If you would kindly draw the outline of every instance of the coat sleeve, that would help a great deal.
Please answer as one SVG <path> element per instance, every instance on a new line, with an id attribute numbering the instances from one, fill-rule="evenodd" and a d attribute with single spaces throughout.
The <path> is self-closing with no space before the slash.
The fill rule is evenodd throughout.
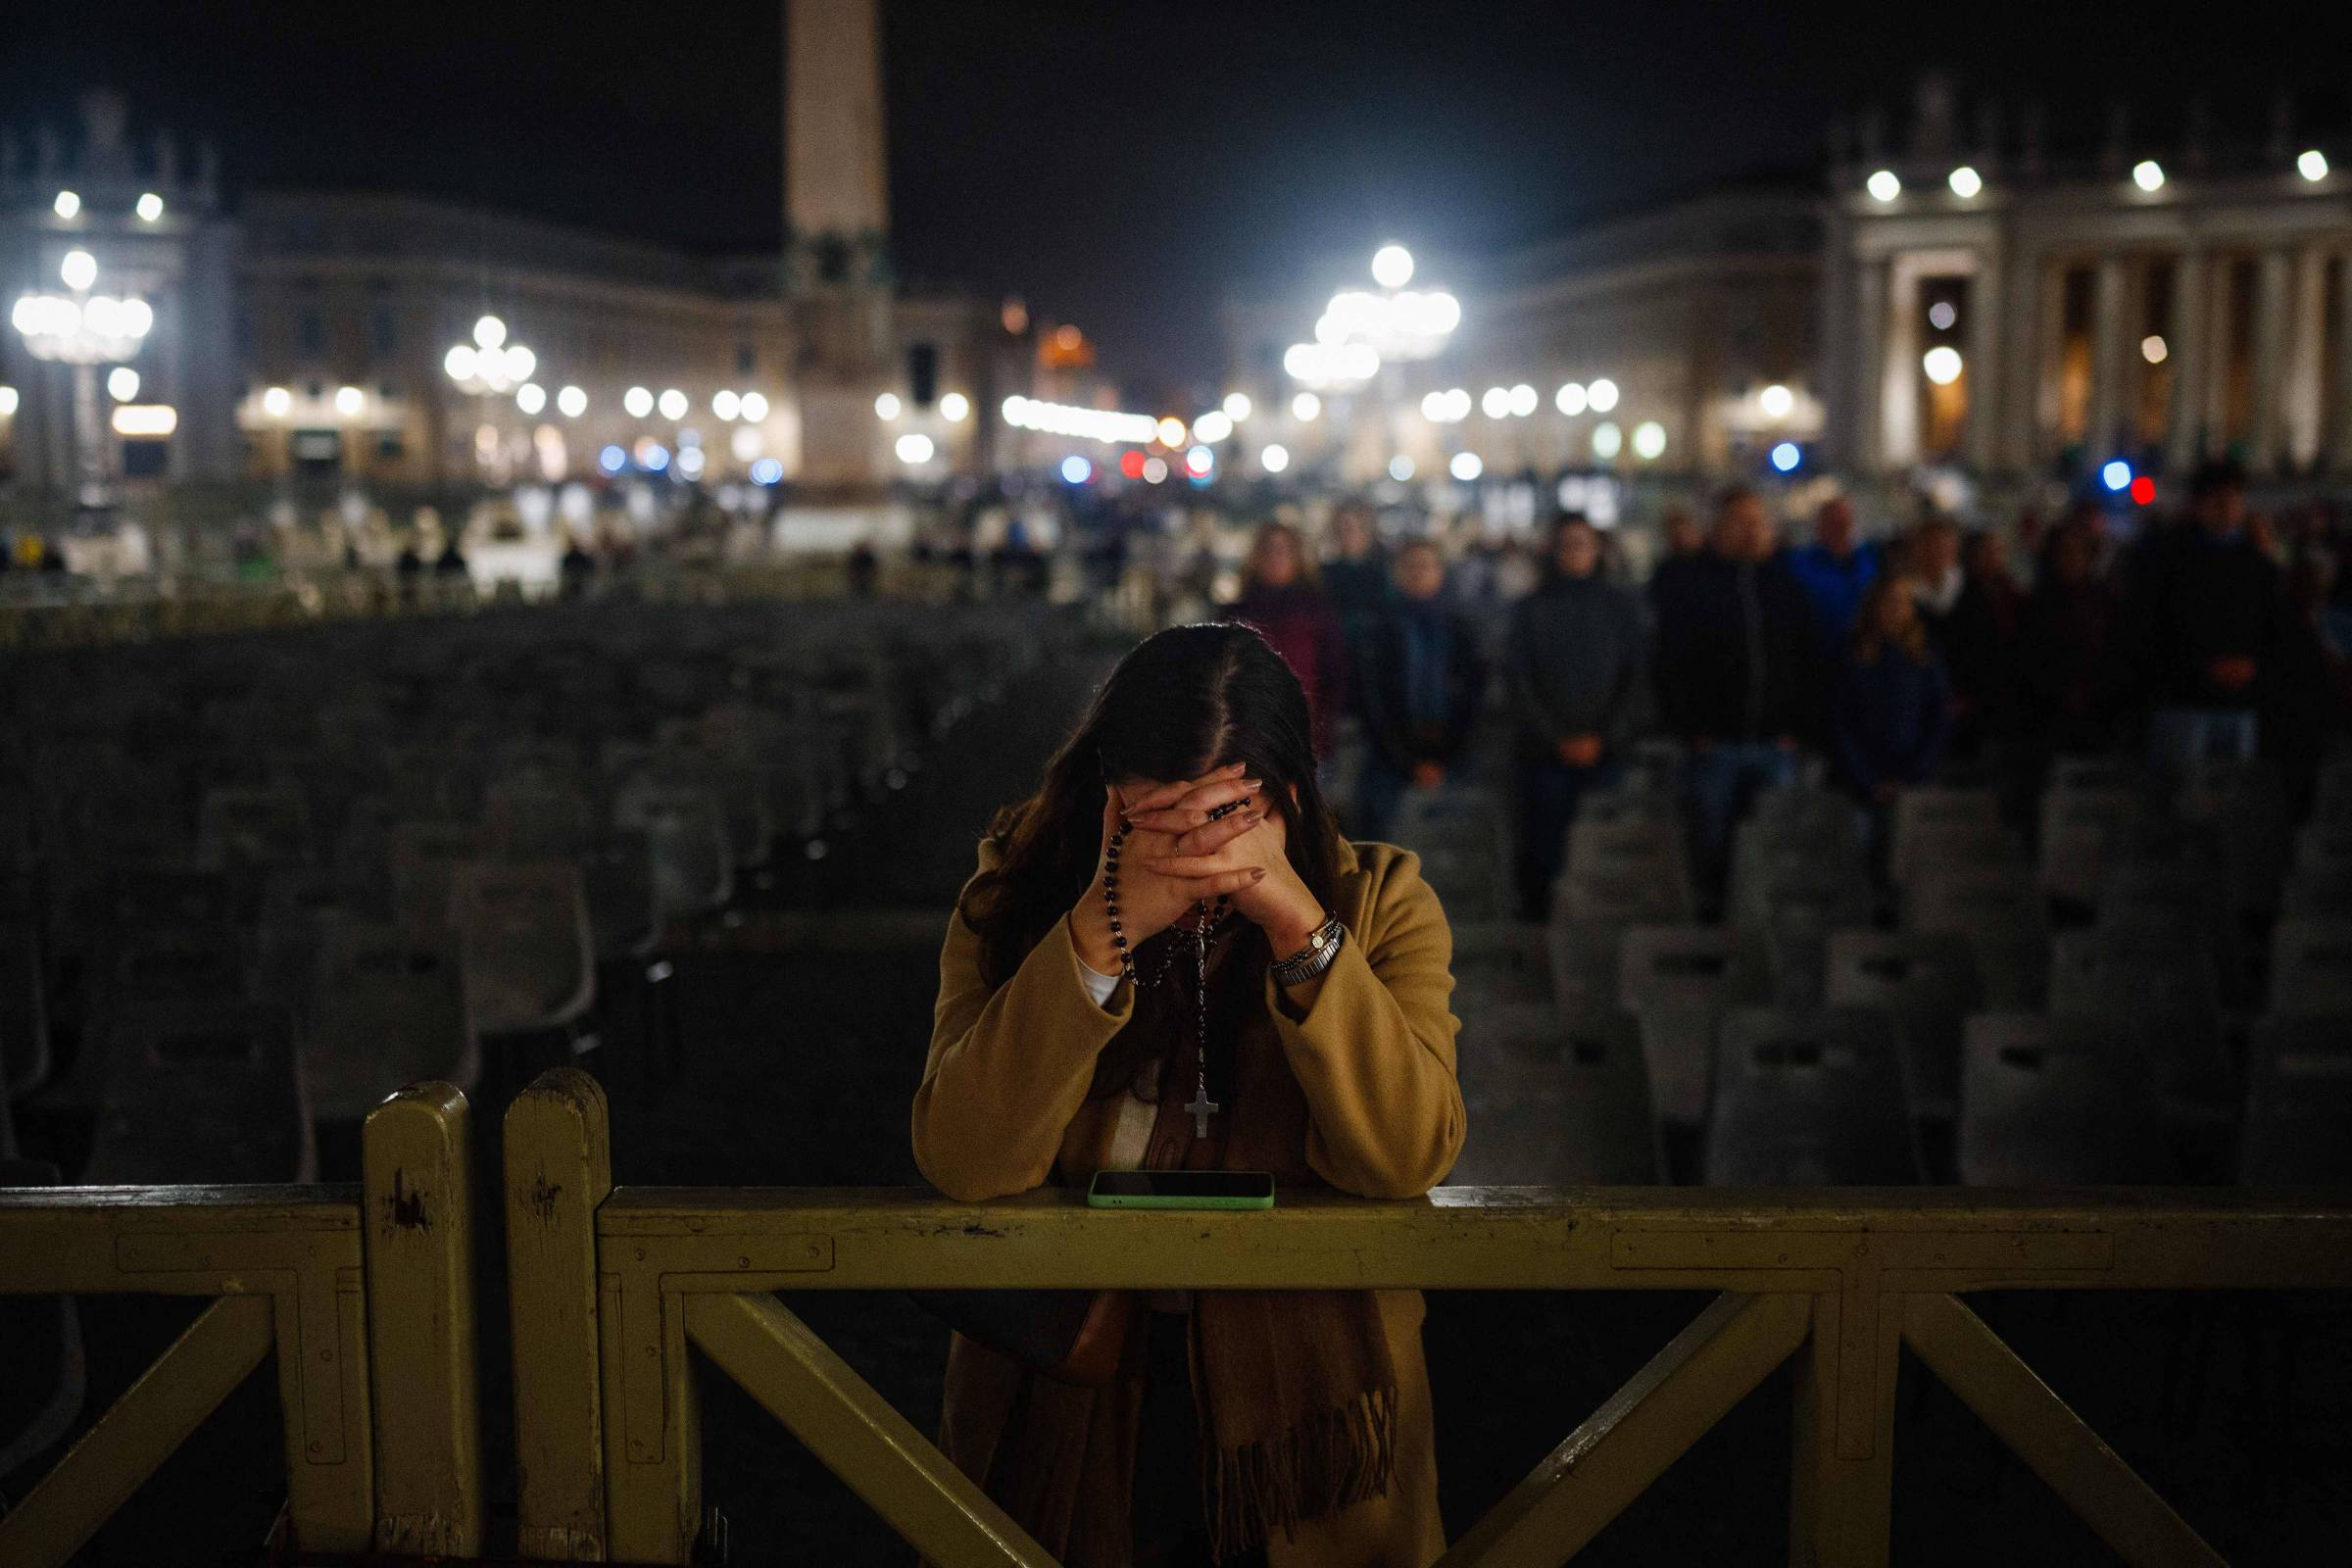
<path id="1" fill-rule="evenodd" d="M 960 1200 L 978 1200 L 1039 1188 L 1052 1174 L 1065 1130 L 1085 1102 L 1098 1054 L 1132 1015 L 1132 990 L 1122 982 L 1106 1006 L 1097 1006 L 1082 985 L 1066 920 L 1056 920 L 1008 981 L 991 991 L 980 973 L 980 939 L 958 912 L 953 915 L 941 958 L 934 1030 L 911 1119 L 913 1155 L 920 1172 L 945 1195 Z"/>
<path id="2" fill-rule="evenodd" d="M 1371 1199 L 1422 1196 L 1451 1169 L 1465 1137 L 1466 1115 L 1456 1076 L 1455 1037 L 1458 1025 L 1446 1005 L 1452 986 L 1450 933 L 1436 894 L 1419 876 L 1417 857 L 1400 853 L 1375 896 L 1364 933 L 1350 932 L 1302 1016 L 1293 1017 L 1277 985 L 1267 980 L 1269 1013 L 1308 1104 L 1307 1162 L 1339 1190 Z"/>

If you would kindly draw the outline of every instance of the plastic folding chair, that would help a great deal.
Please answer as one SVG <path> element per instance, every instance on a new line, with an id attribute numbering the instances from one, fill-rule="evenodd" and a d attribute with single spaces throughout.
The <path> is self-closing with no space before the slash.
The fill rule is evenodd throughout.
<path id="1" fill-rule="evenodd" d="M 1966 1021 L 1960 1111 L 1956 1141 L 1959 1177 L 1965 1185 L 2058 1186 L 2178 1182 L 2182 1174 L 2165 1137 L 2164 1120 L 2139 1030 L 2131 1020 L 2105 1015 L 2006 1011 L 1976 1014 Z"/>
<path id="2" fill-rule="evenodd" d="M 2219 1122 L 2234 1117 L 2242 1093 L 2227 1053 L 2218 970 L 2208 948 L 2195 942 L 2145 931 L 2080 930 L 2060 933 L 2053 941 L 2048 1003 L 2053 1013 L 2085 1013 L 2130 1019 L 2137 1026 L 2152 1057 L 2156 1090 L 2167 1116 L 2175 1121 Z"/>
<path id="3" fill-rule="evenodd" d="M 199 812 L 198 858 L 207 866 L 270 866 L 300 863 L 313 858 L 313 840 L 308 800 L 297 785 L 283 783 L 265 787 L 217 787 L 206 791 Z"/>
<path id="4" fill-rule="evenodd" d="M 1767 1008 L 1740 1008 L 1728 1012 L 1721 1022 L 1708 1117 L 1702 1180 L 1711 1185 L 1898 1185 L 1922 1181 L 1924 1168 L 1903 1088 L 1893 1030 L 1884 1014 L 1860 1009 L 1831 1009 L 1802 1013 Z"/>
<path id="5" fill-rule="evenodd" d="M 596 957 L 600 960 L 644 956 L 653 951 L 660 931 L 652 856 L 648 834 L 636 830 L 609 829 L 592 841 L 579 857 Z"/>
<path id="6" fill-rule="evenodd" d="M 734 872 L 726 822 L 719 802 L 707 790 L 639 780 L 624 788 L 614 804 L 614 825 L 646 833 L 653 865 L 656 902 L 663 919 L 709 913 L 724 906 L 733 896 Z"/>
<path id="7" fill-rule="evenodd" d="M 1582 812 L 1567 833 L 1567 863 L 1553 897 L 1554 909 L 1570 920 L 1614 920 L 1623 923 L 1669 923 L 1690 919 L 1695 907 L 1680 825 L 1651 816 L 1614 821 L 1595 820 Z"/>
<path id="8" fill-rule="evenodd" d="M 575 858 L 593 843 L 600 830 L 600 812 L 596 801 L 583 787 L 566 785 L 543 773 L 498 779 L 485 788 L 483 846 L 501 859 L 519 862 Z"/>
<path id="9" fill-rule="evenodd" d="M 283 1005 L 240 999 L 138 1003 L 109 1009 L 102 1051 L 110 1065 L 84 1180 L 91 1183 L 308 1182 L 316 1177 L 316 1151 L 311 1119 L 297 1072 L 292 1020 Z"/>
<path id="10" fill-rule="evenodd" d="M 2044 795 L 2040 808 L 2039 871 L 2042 888 L 2053 897 L 2087 906 L 2095 903 L 2104 880 L 2130 857 L 2142 817 L 2141 796 L 2134 790 L 2119 788 L 2052 789 Z"/>
<path id="11" fill-rule="evenodd" d="M 475 859 L 481 852 L 481 832 L 470 822 L 439 819 L 392 823 L 387 836 L 386 851 L 394 913 L 416 944 L 427 946 L 439 942 L 446 927 L 453 888 L 460 868 Z"/>
<path id="12" fill-rule="evenodd" d="M 557 1028 L 577 1018 L 593 1004 L 595 994 L 594 953 L 580 869 L 569 862 L 545 861 L 528 863 L 475 862 L 462 868 L 453 886 L 450 922 L 457 931 L 476 1035 Z"/>
<path id="13" fill-rule="evenodd" d="M 1907 835 L 1902 856 L 1889 859 L 1889 880 L 1905 893 L 1922 882 L 1956 869 L 1972 867 L 2025 866 L 2027 862 L 2015 835 L 1999 823 L 1970 822 L 1921 823 Z"/>
<path id="14" fill-rule="evenodd" d="M 1466 788 L 1433 791 L 1407 790 L 1401 798 L 1392 827 L 1392 841 L 1419 856 L 1422 876 L 1438 894 L 1450 919 L 1457 921 L 1492 921 L 1506 918 L 1510 910 L 1510 864 L 1500 809 L 1487 791 Z"/>
<path id="15" fill-rule="evenodd" d="M 344 913 L 323 916 L 301 1072 L 315 1115 L 323 1119 L 356 1120 L 404 1083 L 438 1078 L 469 1091 L 480 1077 L 480 1057 L 459 957 L 447 939 L 419 948 L 403 925 Z"/>
<path id="16" fill-rule="evenodd" d="M 1620 956 L 1619 996 L 1621 1005 L 1639 1020 L 1645 1065 L 1659 1117 L 1665 1122 L 1691 1125 L 1704 1120 L 1717 1026 L 1725 1010 L 1765 1002 L 1769 988 L 1762 958 L 1733 931 L 1718 926 L 1638 926 L 1625 935 Z"/>
<path id="17" fill-rule="evenodd" d="M 1461 1041 L 1461 1074 L 1470 1126 L 1463 1150 L 1447 1181 L 1454 1185 L 1648 1184 L 1657 1182 L 1660 1165 L 1637 1028 L 1632 1018 L 1619 1012 L 1563 1022 L 1549 1005 L 1524 1005 L 1484 1018 L 1476 1030 L 1466 1020 Z"/>
<path id="18" fill-rule="evenodd" d="M 30 922 L 0 922 L 0 1096 L 19 1098 L 47 1082 L 54 1066 L 47 1004 L 47 990 L 37 930 Z"/>
<path id="19" fill-rule="evenodd" d="M 2046 995 L 2049 930 L 2044 901 L 2032 873 L 2021 865 L 1943 868 L 1913 883 L 1905 898 L 1903 928 L 1914 932 L 1956 934 L 1968 940 L 1977 962 L 1984 1003 L 1992 1008 L 2037 1008 Z"/>
<path id="20" fill-rule="evenodd" d="M 2352 1185 L 2352 1014 L 2307 1014 L 2259 1019 L 2249 1037 L 2249 1078 L 2238 1172 L 2238 1182 L 2248 1185 Z"/>
<path id="21" fill-rule="evenodd" d="M 1835 932 L 1829 939 L 1825 995 L 1831 1005 L 1884 1010 L 1894 1020 L 1907 1099 L 1917 1115 L 1944 1121 L 1954 1114 L 1959 1084 L 1959 1055 L 1964 1019 L 1981 1005 L 1982 990 L 1971 946 L 1964 938 L 1945 933 L 1851 931 Z"/>
<path id="22" fill-rule="evenodd" d="M 1552 1004 L 1553 981 L 1547 945 L 1543 930 L 1511 922 L 1456 925 L 1453 929 L 1452 971 L 1454 982 L 1452 1005 L 1456 1014 L 1467 1017 L 1475 1010 L 1524 1004 Z"/>
<path id="23" fill-rule="evenodd" d="M 1949 861 L 1923 858 L 1931 846 L 1944 850 L 1956 839 L 1999 837 L 2004 833 L 1997 794 L 1991 789 L 1916 786 L 1901 789 L 1895 798 L 1888 860 L 1891 880 L 1902 886 Z M 1939 830 L 1938 834 L 1923 838 L 1924 831 Z"/>
<path id="24" fill-rule="evenodd" d="M 2352 1013 L 2352 919 L 2282 919 L 2274 930 L 2271 951 L 2270 1011 L 2278 1014 Z"/>

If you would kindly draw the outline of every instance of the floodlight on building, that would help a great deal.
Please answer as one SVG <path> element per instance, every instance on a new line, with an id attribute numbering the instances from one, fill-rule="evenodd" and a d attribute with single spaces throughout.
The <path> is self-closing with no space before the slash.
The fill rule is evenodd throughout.
<path id="1" fill-rule="evenodd" d="M 1279 444 L 1271 444 L 1261 450 L 1259 455 L 1261 466 L 1267 473 L 1280 473 L 1286 470 L 1290 463 L 1290 455 L 1286 447 Z"/>
<path id="2" fill-rule="evenodd" d="M 1957 322 L 1957 308 L 1949 301 L 1938 300 L 1931 306 L 1928 313 L 1930 324 L 1938 331 L 1950 330 Z"/>
<path id="3" fill-rule="evenodd" d="M 1618 405 L 1620 395 L 1618 387 L 1614 381 L 1604 377 L 1591 382 L 1587 388 L 1589 405 L 1592 412 L 1606 415 Z"/>
<path id="4" fill-rule="evenodd" d="M 1947 177 L 1948 188 L 1957 196 L 1963 199 L 1973 199 L 1983 191 L 1984 182 L 1979 172 L 1971 166 L 1964 165 L 1953 170 Z"/>
<path id="5" fill-rule="evenodd" d="M 2133 477 L 2130 464 L 2119 459 L 2110 461 L 2101 467 L 2101 479 L 2110 492 L 2123 492 L 2130 488 Z"/>
<path id="6" fill-rule="evenodd" d="M 176 410 L 169 405 L 139 405 L 124 403 L 114 409 L 111 417 L 112 428 L 119 435 L 130 438 L 160 439 L 171 436 L 176 428 L 177 418 Z"/>
<path id="7" fill-rule="evenodd" d="M 1592 434 L 1592 449 L 1594 456 L 1602 461 L 1613 461 L 1619 456 L 1623 445 L 1623 433 L 1619 425 L 1612 421 L 1604 421 L 1595 426 Z"/>
<path id="8" fill-rule="evenodd" d="M 1801 452 L 1795 443 L 1784 441 L 1775 445 L 1769 454 L 1772 466 L 1779 472 L 1786 473 L 1795 470 L 1801 460 Z"/>
<path id="9" fill-rule="evenodd" d="M 1881 203 L 1890 203 L 1901 194 L 1902 184 L 1898 175 L 1890 170 L 1882 169 L 1872 173 L 1867 179 L 1865 188 L 1871 197 Z"/>
<path id="10" fill-rule="evenodd" d="M 688 479 L 699 479 L 705 468 L 707 460 L 700 447 L 681 447 L 676 456 L 676 464 L 679 474 Z"/>
<path id="11" fill-rule="evenodd" d="M 266 414 L 272 417 L 284 417 L 290 410 L 291 396 L 287 388 L 280 386 L 270 386 L 264 391 L 262 402 Z"/>
<path id="12" fill-rule="evenodd" d="M 2165 338 L 2158 334 L 2150 334 L 2141 339 L 2140 350 L 2144 361 L 2150 365 L 2163 364 L 2169 355 L 2169 347 Z"/>
<path id="13" fill-rule="evenodd" d="M 643 418 L 651 415 L 655 406 L 654 394 L 644 386 L 631 386 L 623 395 L 623 410 L 632 417 Z"/>
<path id="14" fill-rule="evenodd" d="M 1399 244 L 1390 243 L 1379 248 L 1372 257 L 1371 270 L 1374 278 L 1383 288 L 1400 289 L 1411 280 L 1415 265 L 1409 251 Z"/>
<path id="15" fill-rule="evenodd" d="M 166 211 L 163 196 L 154 192 L 145 192 L 138 197 L 134 207 L 135 215 L 143 221 L 151 223 L 160 220 Z"/>
<path id="16" fill-rule="evenodd" d="M 1416 471 L 1416 466 L 1408 456 L 1399 455 L 1392 459 L 1388 466 L 1388 471 L 1392 479 L 1399 483 L 1407 482 L 1413 478 Z"/>
<path id="17" fill-rule="evenodd" d="M 500 348 L 506 341 L 508 331 L 505 321 L 495 315 L 486 314 L 476 319 L 471 332 L 472 340 L 480 349 L 493 350 Z"/>
<path id="18" fill-rule="evenodd" d="M 1664 427 L 1656 421 L 1643 421 L 1635 428 L 1631 439 L 1637 457 L 1644 461 L 1654 461 L 1664 453 L 1667 443 L 1667 436 Z"/>
<path id="19" fill-rule="evenodd" d="M 2136 164 L 2132 171 L 2132 177 L 2134 184 L 2143 191 L 2152 193 L 2162 188 L 2166 181 L 2166 176 L 2161 165 L 2154 160 L 2143 160 Z"/>
<path id="20" fill-rule="evenodd" d="M 535 416 L 542 412 L 547 402 L 547 395 L 544 388 L 535 383 L 525 383 L 517 388 L 514 395 L 517 409 L 524 415 Z"/>
<path id="21" fill-rule="evenodd" d="M 1509 387 L 1494 386 L 1486 390 L 1480 401 L 1480 410 L 1490 419 L 1498 419 L 1509 416 L 1511 406 L 1511 393 Z"/>
<path id="22" fill-rule="evenodd" d="M 1294 418 L 1301 422 L 1310 422 L 1318 418 L 1322 411 L 1322 400 L 1316 393 L 1303 391 L 1293 396 L 1290 405 L 1290 411 Z"/>
<path id="23" fill-rule="evenodd" d="M 729 389 L 722 389 L 711 396 L 711 412 L 722 420 L 731 420 L 737 417 L 740 411 L 740 400 L 738 394 Z"/>
<path id="24" fill-rule="evenodd" d="M 1531 384 L 1519 383 L 1509 389 L 1507 407 L 1508 413 L 1513 416 L 1525 417 L 1533 415 L 1539 405 L 1539 394 Z"/>
<path id="25" fill-rule="evenodd" d="M 2326 179 L 2329 172 L 2329 163 L 2324 152 L 2316 148 L 2303 151 L 2297 158 L 2296 167 L 2299 173 L 2307 181 L 2316 183 Z"/>
<path id="26" fill-rule="evenodd" d="M 873 406 L 876 416 L 885 421 L 897 420 L 903 411 L 903 402 L 896 393 L 885 391 L 876 396 Z"/>
<path id="27" fill-rule="evenodd" d="M 1779 419 L 1787 417 L 1793 409 L 1793 395 L 1788 387 L 1783 384 L 1776 383 L 1765 386 L 1759 393 L 1759 406 L 1768 418 Z"/>
<path id="28" fill-rule="evenodd" d="M 764 420 L 769 413 L 769 403 L 763 394 L 753 391 L 741 394 L 739 406 L 741 416 L 746 421 L 757 422 Z"/>
<path id="29" fill-rule="evenodd" d="M 126 403 L 135 399 L 141 384 L 141 378 L 137 370 L 127 366 L 118 366 L 108 373 L 105 384 L 108 393 L 117 403 Z"/>
<path id="30" fill-rule="evenodd" d="M 469 344 L 461 343 L 452 346 L 445 355 L 444 364 L 445 372 L 454 380 L 462 382 L 474 379 L 478 367 L 477 351 Z"/>
<path id="31" fill-rule="evenodd" d="M 938 408 L 942 417 L 951 423 L 961 423 L 970 416 L 970 402 L 964 394 L 957 392 L 949 392 L 939 399 Z"/>
<path id="32" fill-rule="evenodd" d="M 14 417 L 20 405 L 20 395 L 17 388 L 11 385 L 0 385 L 0 418 Z"/>
<path id="33" fill-rule="evenodd" d="M 1960 353 L 1947 345 L 1939 345 L 1929 349 L 1922 357 L 1922 368 L 1929 380 L 1937 385 L 1948 385 L 1956 381 L 1962 373 L 1964 366 Z"/>
<path id="34" fill-rule="evenodd" d="M 69 220 L 75 218 L 80 212 L 82 203 L 78 194 L 71 189 L 58 191 L 52 203 L 52 210 L 59 219 Z"/>
<path id="35" fill-rule="evenodd" d="M 1173 416 L 1163 416 L 1156 421 L 1154 434 L 1159 443 L 1171 449 L 1183 446 L 1187 440 L 1188 432 L 1184 421 Z"/>
<path id="36" fill-rule="evenodd" d="M 1380 352 L 1363 342 L 1317 341 L 1291 345 L 1285 352 L 1283 362 L 1286 375 L 1314 389 L 1341 389 L 1360 385 L 1376 376 L 1382 362 Z"/>
<path id="37" fill-rule="evenodd" d="M 664 419 L 674 420 L 684 417 L 690 410 L 690 399 L 680 390 L 675 388 L 663 389 L 657 402 L 657 407 Z"/>
<path id="38" fill-rule="evenodd" d="M 1425 394 L 1421 400 L 1420 409 L 1424 418 L 1434 423 L 1446 422 L 1450 404 L 1445 392 L 1434 390 Z"/>
<path id="39" fill-rule="evenodd" d="M 76 248 L 68 252 L 60 263 L 60 277 L 67 287 L 77 291 L 89 289 L 95 282 L 99 270 L 94 256 L 86 250 Z"/>
<path id="40" fill-rule="evenodd" d="M 1164 482 L 1168 474 L 1168 466 L 1164 460 L 1154 456 L 1146 459 L 1140 466 L 1140 473 L 1146 482 L 1154 485 Z"/>
<path id="41" fill-rule="evenodd" d="M 1212 409 L 1197 416 L 1193 422 L 1192 434 L 1195 440 L 1212 445 L 1231 436 L 1234 429 L 1233 420 L 1219 409 Z"/>
<path id="42" fill-rule="evenodd" d="M 584 390 L 578 386 L 566 384 L 556 394 L 556 402 L 559 412 L 568 417 L 578 417 L 585 412 L 588 400 Z"/>
<path id="43" fill-rule="evenodd" d="M 935 444 L 928 435 L 910 431 L 898 437 L 894 449 L 900 461 L 911 466 L 929 462 L 935 454 Z"/>
<path id="44" fill-rule="evenodd" d="M 1483 462 L 1475 453 L 1462 452 L 1453 455 L 1448 464 L 1448 471 L 1455 480 L 1467 483 L 1478 479 L 1483 471 Z"/>
<path id="45" fill-rule="evenodd" d="M 1084 484 L 1092 477 L 1095 467 L 1087 458 L 1077 455 L 1071 455 L 1064 458 L 1059 466 L 1059 474 L 1065 482 L 1074 485 Z"/>
<path id="46" fill-rule="evenodd" d="M 1253 409 L 1252 401 L 1246 393 L 1235 391 L 1225 395 L 1221 404 L 1222 412 L 1237 424 L 1250 416 Z"/>
<path id="47" fill-rule="evenodd" d="M 338 388 L 334 396 L 333 404 L 337 413 L 346 417 L 357 417 L 365 409 L 365 395 L 357 385 L 345 385 Z M 537 412 L 526 408 L 525 412 Z M 537 391 L 535 387 L 527 390 Z"/>
<path id="48" fill-rule="evenodd" d="M 1555 407 L 1561 415 L 1572 417 L 1583 415 L 1589 407 L 1589 394 L 1582 383 L 1568 382 L 1558 388 L 1554 399 Z"/>

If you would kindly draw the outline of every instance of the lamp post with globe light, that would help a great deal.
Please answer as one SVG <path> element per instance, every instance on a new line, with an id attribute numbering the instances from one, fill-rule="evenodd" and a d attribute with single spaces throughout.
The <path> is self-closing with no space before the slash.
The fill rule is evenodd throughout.
<path id="1" fill-rule="evenodd" d="M 1350 393 L 1381 379 L 1384 409 L 1395 413 L 1404 395 L 1400 366 L 1441 354 L 1461 320 L 1460 302 L 1448 291 L 1411 288 L 1417 266 L 1406 247 L 1393 243 L 1382 246 L 1371 260 L 1374 290 L 1347 289 L 1334 295 L 1315 323 L 1312 341 L 1292 346 L 1283 357 L 1286 373 L 1313 393 Z M 1386 441 L 1390 419 L 1380 421 Z M 1385 466 L 1389 454 L 1381 452 L 1376 461 Z"/>
<path id="2" fill-rule="evenodd" d="M 28 293 L 17 299 L 10 321 L 34 359 L 72 366 L 74 374 L 74 436 L 77 470 L 76 513 L 102 515 L 113 509 L 113 461 L 99 403 L 99 366 L 122 366 L 137 355 L 154 322 L 153 309 L 143 299 L 96 292 L 100 267 L 91 252 L 77 247 L 64 255 L 59 270 L 65 293 Z"/>
<path id="3" fill-rule="evenodd" d="M 471 329 L 471 342 L 461 342 L 448 349 L 443 362 L 445 371 L 462 390 L 483 401 L 486 420 L 486 400 L 492 397 L 515 394 L 520 390 L 536 390 L 530 379 L 538 368 L 534 351 L 517 342 L 510 342 L 507 325 L 498 316 L 486 314 L 478 318 Z M 477 429 L 477 464 L 482 460 Z"/>

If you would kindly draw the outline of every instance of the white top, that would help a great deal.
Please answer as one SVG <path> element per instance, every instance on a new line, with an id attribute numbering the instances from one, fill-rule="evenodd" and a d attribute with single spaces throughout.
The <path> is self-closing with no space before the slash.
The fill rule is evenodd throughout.
<path id="1" fill-rule="evenodd" d="M 1157 1105 L 1138 1098 L 1131 1087 L 1119 1099 L 1118 1113 L 1104 1169 L 1134 1169 L 1140 1167 L 1157 1117 Z M 1122 976 L 1101 972 L 1074 955 L 1074 962 L 1081 985 L 1098 1007 L 1105 1006 Z M 1190 1293 L 1183 1291 L 1147 1292 L 1146 1302 L 1153 1310 L 1182 1313 L 1190 1310 Z"/>

